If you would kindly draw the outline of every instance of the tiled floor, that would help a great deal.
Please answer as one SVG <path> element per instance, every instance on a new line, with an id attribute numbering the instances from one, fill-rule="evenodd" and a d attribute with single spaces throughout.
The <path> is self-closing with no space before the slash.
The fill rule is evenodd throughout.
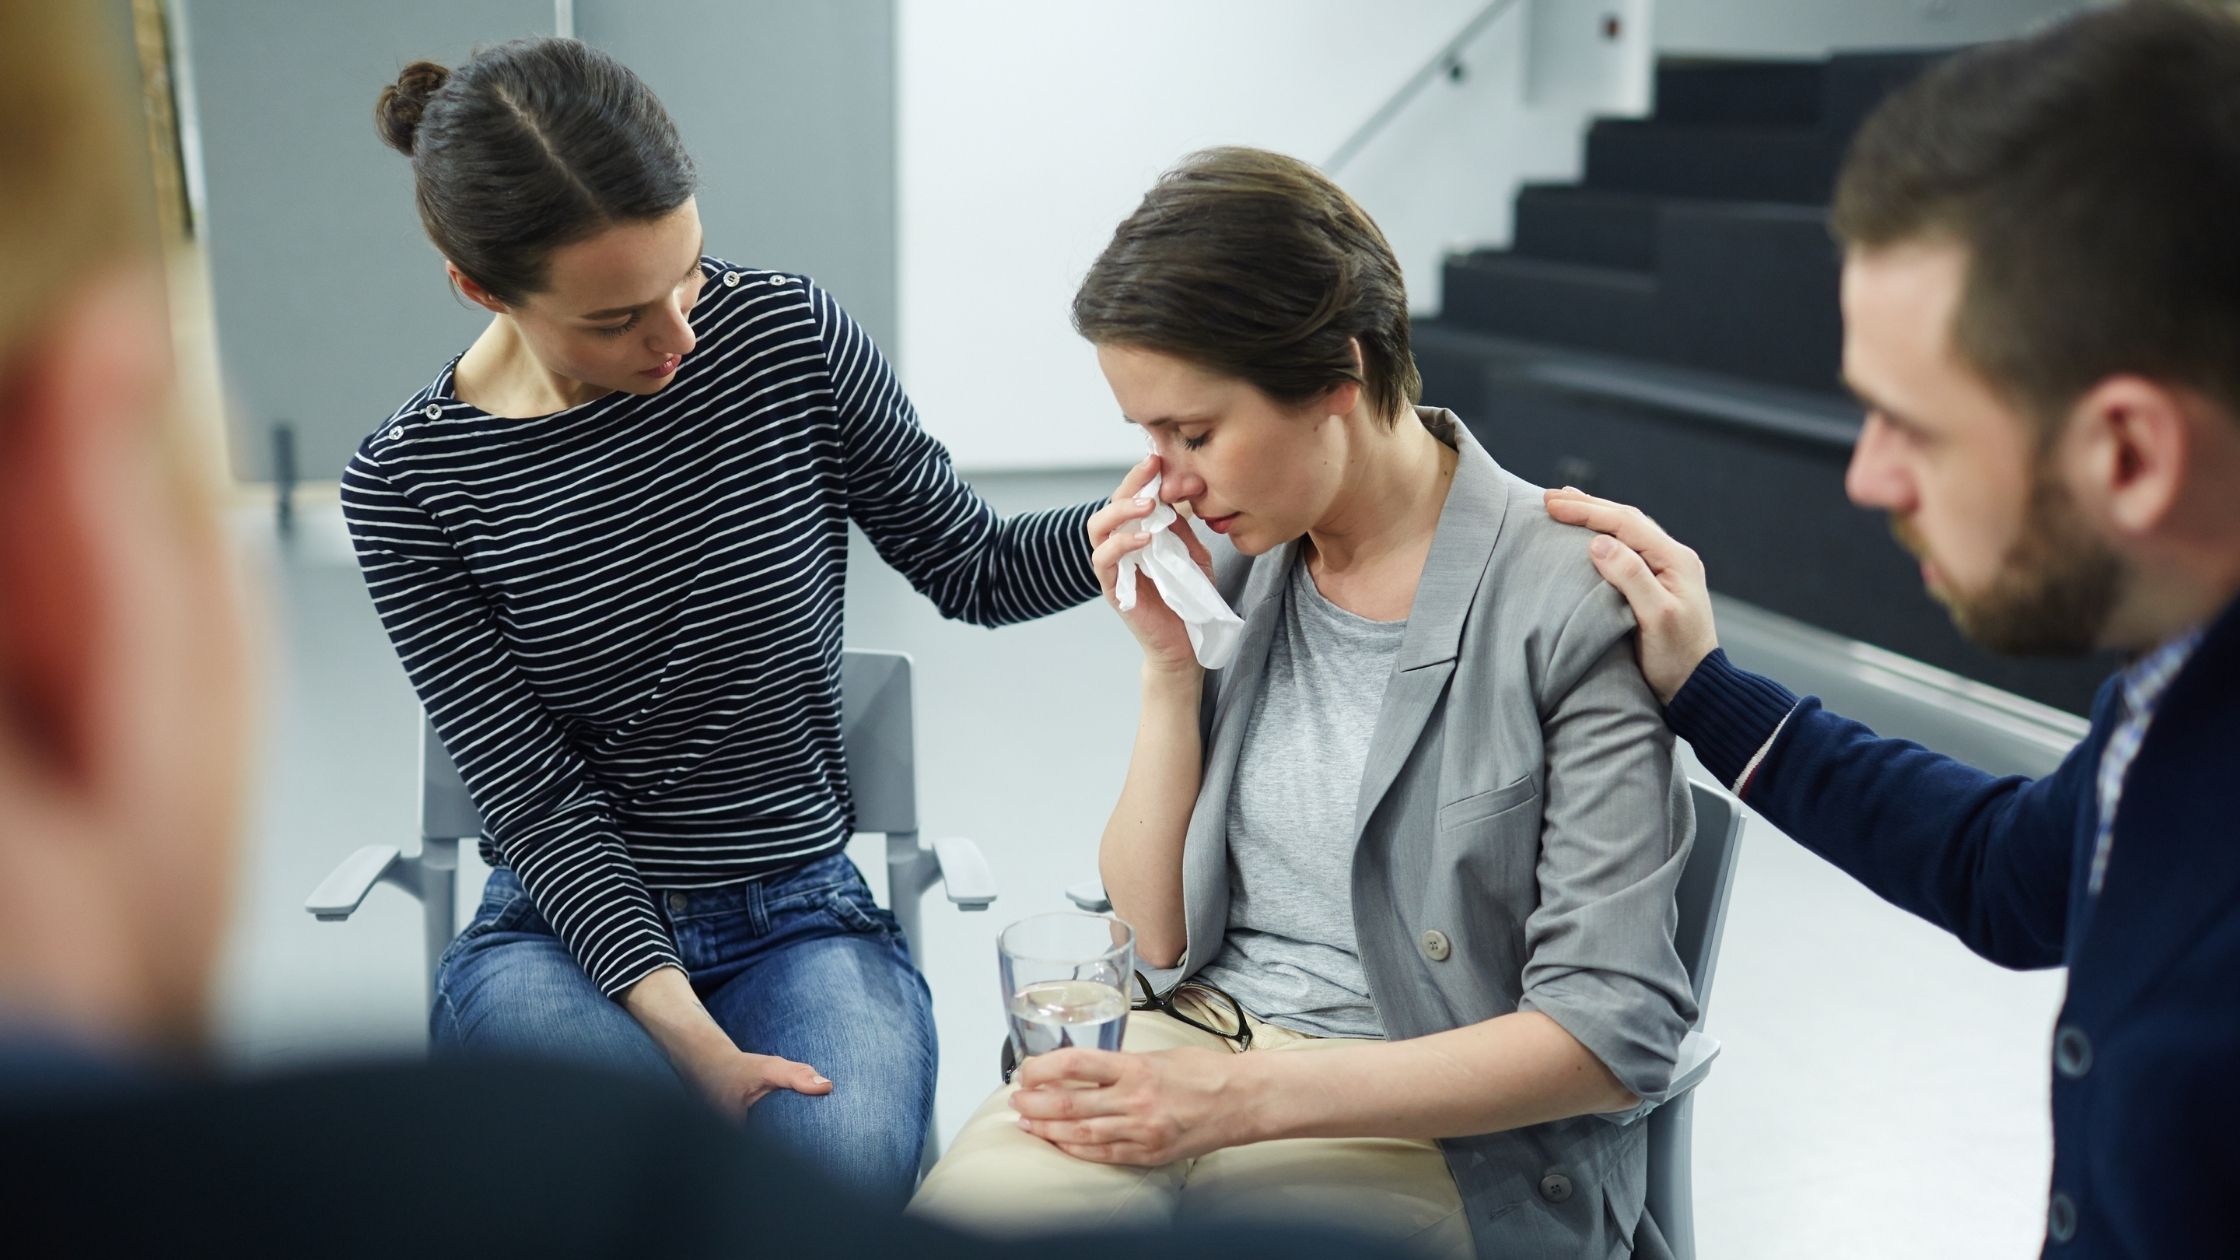
<path id="1" fill-rule="evenodd" d="M 1699 1251 L 1708 1259 L 2029 1256 L 2038 1248 L 2049 1146 L 2046 1045 L 2062 982 L 2058 974 L 2011 975 L 1971 956 L 1941 933 L 1885 905 L 1756 819 L 1746 834 L 1708 1027 L 1726 1046 L 1696 1105 L 1695 1156 Z M 379 889 L 350 925 L 315 924 L 299 907 L 322 873 L 360 844 L 409 844 L 414 833 L 415 707 L 361 588 L 331 508 L 309 505 L 294 543 L 277 547 L 263 514 L 243 511 L 239 532 L 267 584 L 272 626 L 267 757 L 222 997 L 221 1039 L 244 1064 L 417 1050 L 424 1033 L 417 911 L 395 890 Z M 1063 906 L 1062 887 L 1093 874 L 1095 840 L 1121 778 L 1133 726 L 1134 648 L 1115 618 L 1097 606 L 996 633 L 944 622 L 859 541 L 849 587 L 851 645 L 905 649 L 918 657 L 921 809 L 928 835 L 967 834 L 981 842 L 1004 888 L 993 912 L 971 916 L 929 903 L 922 962 L 934 988 L 943 1053 L 939 1120 L 954 1127 L 992 1086 L 1002 1025 L 994 979 L 993 932 L 1012 917 Z M 1102 495 L 1114 477 L 1069 475 L 990 477 L 981 489 L 1005 511 Z M 878 881 L 874 853 L 858 859 Z M 480 870 L 461 880 L 471 897 Z"/>

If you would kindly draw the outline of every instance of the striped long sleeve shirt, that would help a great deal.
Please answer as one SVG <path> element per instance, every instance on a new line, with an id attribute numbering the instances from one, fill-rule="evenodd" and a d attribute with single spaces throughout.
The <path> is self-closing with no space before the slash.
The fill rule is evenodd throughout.
<path id="1" fill-rule="evenodd" d="M 851 810 L 841 732 L 839 671 L 848 521 L 947 616 L 991 626 L 1047 615 L 1097 595 L 1084 529 L 1093 504 L 1002 519 L 955 474 L 946 450 L 923 430 L 884 358 L 844 311 L 808 279 L 704 259 L 708 283 L 692 317 L 699 342 L 665 390 L 646 396 L 618 393 L 536 419 L 498 419 L 455 397 L 450 366 L 363 442 L 342 478 L 343 510 L 372 599 L 411 681 L 485 819 L 484 858 L 512 870 L 592 979 L 612 997 L 661 965 L 681 965 L 651 892 L 736 884 L 828 854 L 847 843 Z"/>

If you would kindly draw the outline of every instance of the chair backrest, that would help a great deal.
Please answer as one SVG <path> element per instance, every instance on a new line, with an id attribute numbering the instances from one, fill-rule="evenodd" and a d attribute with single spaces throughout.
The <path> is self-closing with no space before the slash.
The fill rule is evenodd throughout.
<path id="1" fill-rule="evenodd" d="M 1678 888 L 1677 951 L 1691 981 L 1701 1024 L 1717 962 L 1735 867 L 1742 816 L 1739 802 L 1718 787 L 1691 779 L 1690 786 L 1695 816 L 1694 844 Z"/>
<path id="2" fill-rule="evenodd" d="M 904 653 L 852 650 L 842 653 L 843 735 L 856 832 L 911 834 L 919 830 L 916 811 L 912 695 L 912 659 Z"/>
<path id="3" fill-rule="evenodd" d="M 843 739 L 858 831 L 898 834 L 916 833 L 911 657 L 897 652 L 848 650 L 842 656 Z M 424 721 L 422 731 L 421 838 L 458 841 L 480 836 L 482 820 L 452 760 L 430 722 Z"/>
<path id="4" fill-rule="evenodd" d="M 420 794 L 421 840 L 463 840 L 479 837 L 482 830 L 481 817 L 454 763 L 432 724 L 424 715 L 421 736 L 422 773 Z"/>
<path id="5" fill-rule="evenodd" d="M 1715 1055 L 1717 1042 L 1701 1032 L 1718 957 L 1736 862 L 1742 817 L 1740 803 L 1717 787 L 1690 780 L 1696 827 L 1692 850 L 1678 889 L 1677 951 L 1688 974 L 1697 1007 L 1696 1032 L 1689 1033 L 1689 1041 L 1705 1041 Z M 1695 1260 L 1691 1141 L 1693 1089 L 1658 1106 L 1648 1117 L 1646 1210 L 1634 1243 L 1636 1260 Z"/>

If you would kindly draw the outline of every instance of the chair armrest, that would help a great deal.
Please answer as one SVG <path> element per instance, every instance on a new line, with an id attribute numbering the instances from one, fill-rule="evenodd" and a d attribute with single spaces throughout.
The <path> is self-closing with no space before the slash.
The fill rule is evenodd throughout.
<path id="1" fill-rule="evenodd" d="M 1092 913 L 1106 913 L 1111 911 L 1112 907 L 1100 879 L 1093 879 L 1067 886 L 1064 894 L 1080 910 Z"/>
<path id="2" fill-rule="evenodd" d="M 1698 1031 L 1689 1031 L 1684 1037 L 1679 1049 L 1672 1078 L 1665 1099 L 1668 1102 L 1678 1098 L 1699 1085 L 1708 1074 L 1712 1064 L 1721 1051 L 1721 1043 L 1715 1038 Z"/>
<path id="3" fill-rule="evenodd" d="M 389 845 L 370 845 L 358 849 L 326 876 L 310 895 L 304 908 L 321 921 L 342 921 L 348 919 L 375 885 L 389 875 L 400 856 L 399 848 Z"/>
<path id="4" fill-rule="evenodd" d="M 998 897 L 997 885 L 991 870 L 982 852 L 974 841 L 960 836 L 935 840 L 932 847 L 939 878 L 949 900 L 964 911 L 984 910 Z"/>

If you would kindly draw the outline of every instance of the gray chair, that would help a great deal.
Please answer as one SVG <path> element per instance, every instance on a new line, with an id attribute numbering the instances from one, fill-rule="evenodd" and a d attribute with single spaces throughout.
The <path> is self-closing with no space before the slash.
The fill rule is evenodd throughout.
<path id="1" fill-rule="evenodd" d="M 915 957 L 923 957 L 920 905 L 923 895 L 938 882 L 960 911 L 983 911 L 997 898 L 996 884 L 983 854 L 971 839 L 920 840 L 916 807 L 911 658 L 905 654 L 851 650 L 842 654 L 843 734 L 857 833 L 881 833 L 885 837 L 889 908 L 901 925 Z M 426 970 L 433 1000 L 434 966 L 456 932 L 456 881 L 459 842 L 481 837 L 481 819 L 458 772 L 431 725 L 422 722 L 421 838 L 418 852 L 407 853 L 392 845 L 366 845 L 339 864 L 308 897 L 305 909 L 322 921 L 346 921 L 378 883 L 396 886 L 422 901 Z M 928 1158 L 933 1154 L 933 1129 L 929 1125 Z"/>
<path id="2" fill-rule="evenodd" d="M 1668 1098 L 1648 1115 L 1648 1161 L 1647 1212 L 1635 1252 L 1643 1260 L 1695 1260 L 1691 1145 L 1694 1090 L 1707 1075 L 1722 1046 L 1703 1030 L 1711 985 L 1720 949 L 1738 852 L 1742 815 L 1740 803 L 1725 790 L 1691 779 L 1696 825 L 1694 844 L 1678 890 L 1677 951 L 1689 976 L 1698 1011 L 1694 1027 L 1683 1038 Z"/>
<path id="3" fill-rule="evenodd" d="M 1706 1077 L 1722 1045 L 1702 1030 L 1710 986 L 1718 957 L 1735 866 L 1742 817 L 1739 802 L 1718 787 L 1690 779 L 1696 822 L 1696 839 L 1677 891 L 1678 919 L 1675 945 L 1690 979 L 1698 1011 L 1697 1021 L 1681 1042 L 1669 1095 L 1646 1117 L 1648 1149 L 1647 1213 L 1635 1245 L 1641 1260 L 1694 1260 L 1691 1151 L 1691 1114 L 1694 1088 Z M 1084 911 L 1103 913 L 1112 909 L 1099 880 L 1070 885 L 1066 897 Z"/>

